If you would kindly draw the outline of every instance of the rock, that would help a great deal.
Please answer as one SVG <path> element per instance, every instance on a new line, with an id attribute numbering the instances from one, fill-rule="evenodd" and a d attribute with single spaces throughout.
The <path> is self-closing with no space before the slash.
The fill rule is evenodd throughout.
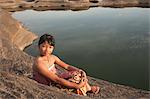
<path id="1" fill-rule="evenodd" d="M 70 4 L 69 8 L 74 11 L 81 10 L 86 10 L 90 8 L 90 4 L 88 3 L 86 3 L 82 2 L 84 3 L 78 2 L 70 2 Z"/>
<path id="2" fill-rule="evenodd" d="M 24 75 L 29 76 L 31 77 L 32 73 L 31 75 L 32 71 L 32 67 L 34 58 L 28 55 L 19 49 L 18 48 L 17 46 L 13 45 L 10 41 L 6 39 L 0 38 L 1 44 L 2 42 L 2 47 L 0 47 L 0 71 L 4 71 L 18 75 Z"/>
<path id="3" fill-rule="evenodd" d="M 1 0 L 0 3 L 15 3 L 17 1 L 13 0 Z"/>
<path id="4" fill-rule="evenodd" d="M 21 25 L 21 24 L 11 17 L 11 15 L 7 12 L 1 9 L 0 10 L 0 37 L 7 39 L 14 44 L 19 47 L 19 49 L 23 50 L 24 48 L 25 47 L 32 43 L 33 40 L 37 38 L 38 37 L 34 34 L 24 29 Z"/>
<path id="5" fill-rule="evenodd" d="M 148 7 L 148 8 L 150 7 L 149 2 L 149 0 L 2 0 L 4 1 L 0 1 L 0 7 L 9 11 L 15 11 L 28 9 L 43 10 L 71 10 L 73 9 L 74 11 L 76 7 L 76 10 L 84 10 L 90 7 L 99 7 L 97 6 L 102 7 Z"/>
<path id="6" fill-rule="evenodd" d="M 88 97 L 78 96 L 75 94 L 67 94 L 54 87 L 50 86 L 50 87 L 40 84 L 24 76 L 21 76 L 13 75 L 7 72 L 0 72 L 0 98 L 5 99 L 91 99 Z"/>
<path id="7" fill-rule="evenodd" d="M 101 0 L 100 5 L 100 6 L 107 7 L 135 7 L 139 6 L 139 1 L 141 0 Z"/>

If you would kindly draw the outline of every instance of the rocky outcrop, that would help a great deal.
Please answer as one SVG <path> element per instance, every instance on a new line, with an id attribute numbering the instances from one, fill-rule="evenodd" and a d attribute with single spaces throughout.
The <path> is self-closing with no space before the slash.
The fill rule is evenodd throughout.
<path id="1" fill-rule="evenodd" d="M 97 6 L 102 7 L 148 7 L 148 8 L 150 7 L 149 2 L 150 4 L 149 0 L 2 0 L 4 1 L 0 1 L 0 7 L 9 11 L 13 11 L 29 9 L 40 10 L 71 10 L 69 9 L 74 10 L 82 10 L 87 9 L 91 7 L 99 7 Z"/>
<path id="2" fill-rule="evenodd" d="M 14 19 L 13 19 L 9 13 L 1 9 L 0 10 L 0 37 L 4 39 L 7 39 L 18 47 L 19 47 L 19 49 L 23 50 L 24 48 L 25 47 L 30 44 L 31 44 L 33 40 L 37 38 L 38 37 L 34 34 L 26 30 L 22 27 L 21 23 L 18 22 Z"/>
<path id="3" fill-rule="evenodd" d="M 44 85 L 40 84 L 33 80 L 32 79 L 32 67 L 34 59 L 34 57 L 30 56 L 21 50 L 19 50 L 24 48 L 21 46 L 25 46 L 28 44 L 28 40 L 30 43 L 36 35 L 31 34 L 31 32 L 26 31 L 16 20 L 12 18 L 8 12 L 1 9 L 0 12 L 0 98 L 3 99 L 55 99 L 95 99 L 112 98 L 116 99 L 117 98 L 121 99 L 136 98 L 141 98 L 148 99 L 149 97 L 150 92 L 139 89 L 137 89 L 130 87 L 112 83 L 107 81 L 102 80 L 90 77 L 88 77 L 89 79 L 90 84 L 95 85 L 99 85 L 100 87 L 100 93 L 96 95 L 92 94 L 93 93 L 88 93 L 88 96 L 80 96 L 74 93 L 70 92 L 69 92 L 67 88 L 63 88 L 63 89 L 53 85 L 49 86 Z"/>
<path id="4" fill-rule="evenodd" d="M 149 3 L 150 1 L 148 0 L 102 0 L 99 5 L 105 7 L 150 7 Z"/>

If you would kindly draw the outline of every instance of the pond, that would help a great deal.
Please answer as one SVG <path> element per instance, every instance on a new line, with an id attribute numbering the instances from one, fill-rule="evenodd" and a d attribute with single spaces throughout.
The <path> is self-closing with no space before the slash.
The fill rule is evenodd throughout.
<path id="1" fill-rule="evenodd" d="M 66 11 L 60 10 L 62 11 L 41 11 L 27 10 L 13 13 L 12 16 L 18 20 L 23 23 L 23 25 L 33 32 L 40 36 L 45 33 L 50 33 L 55 37 L 56 41 L 56 45 L 54 53 L 67 63 L 80 68 L 84 69 L 90 76 L 105 80 L 112 82 L 126 85 L 138 88 L 149 90 L 149 62 L 148 58 L 149 54 L 150 33 L 149 24 L 150 10 L 147 8 L 105 8 L 99 7 L 97 8 L 90 8 L 89 10 L 77 11 L 72 11 L 70 10 Z M 38 40 L 37 38 L 31 46 L 27 47 L 24 51 L 33 56 L 38 56 L 38 49 L 37 44 Z"/>

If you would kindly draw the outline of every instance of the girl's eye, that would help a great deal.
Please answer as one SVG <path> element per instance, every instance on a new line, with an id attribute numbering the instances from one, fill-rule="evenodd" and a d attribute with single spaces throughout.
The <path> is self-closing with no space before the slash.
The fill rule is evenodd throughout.
<path id="1" fill-rule="evenodd" d="M 51 48 L 53 47 L 48 47 Z"/>

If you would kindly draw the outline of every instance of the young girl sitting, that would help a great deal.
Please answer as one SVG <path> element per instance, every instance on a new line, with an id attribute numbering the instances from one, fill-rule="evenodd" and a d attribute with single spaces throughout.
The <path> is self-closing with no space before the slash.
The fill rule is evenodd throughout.
<path id="1" fill-rule="evenodd" d="M 88 91 L 92 92 L 96 94 L 99 92 L 99 87 L 97 86 L 91 86 L 88 84 L 88 80 L 86 76 L 86 73 L 82 70 L 68 64 L 64 62 L 56 56 L 52 54 L 52 53 L 54 49 L 55 44 L 55 40 L 54 40 L 53 36 L 52 36 L 48 34 L 45 34 L 41 36 L 39 41 L 38 44 L 40 54 L 35 60 L 35 62 L 33 68 L 33 79 L 42 84 L 49 85 L 51 81 L 55 81 L 54 82 L 67 87 L 69 88 L 73 88 L 77 90 L 77 94 L 84 95 L 86 96 L 86 92 Z M 55 65 L 57 65 L 65 69 L 66 71 L 67 72 L 60 73 L 58 69 L 57 69 Z"/>

